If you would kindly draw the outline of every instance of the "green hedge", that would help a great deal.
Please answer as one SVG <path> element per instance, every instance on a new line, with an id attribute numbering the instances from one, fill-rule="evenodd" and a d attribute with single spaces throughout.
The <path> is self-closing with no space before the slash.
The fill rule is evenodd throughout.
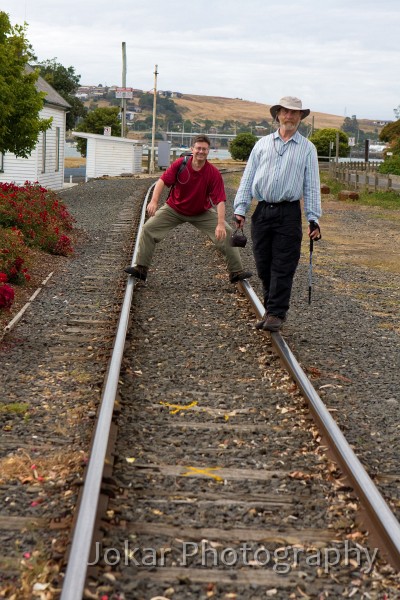
<path id="1" fill-rule="evenodd" d="M 385 161 L 378 168 L 379 172 L 383 174 L 387 174 L 400 175 L 400 156 L 392 156 L 394 157 L 386 158 Z"/>

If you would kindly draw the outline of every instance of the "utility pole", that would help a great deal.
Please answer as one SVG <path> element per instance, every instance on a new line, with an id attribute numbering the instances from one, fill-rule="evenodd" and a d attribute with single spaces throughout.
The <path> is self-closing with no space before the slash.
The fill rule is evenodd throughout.
<path id="1" fill-rule="evenodd" d="M 125 137 L 126 119 L 126 98 L 122 96 L 121 101 L 121 137 Z M 126 43 L 122 41 L 122 87 L 126 89 Z M 125 94 L 122 95 L 125 96 Z"/>
<path id="2" fill-rule="evenodd" d="M 158 73 L 157 69 L 157 65 L 155 65 L 154 78 L 154 87 L 153 110 L 152 133 L 151 156 L 149 170 L 149 174 L 154 173 L 155 168 L 154 164 L 155 144 L 155 140 L 156 118 L 156 109 L 157 87 L 157 77 Z"/>
<path id="3" fill-rule="evenodd" d="M 339 161 L 339 131 L 337 131 L 336 134 L 336 154 L 335 159 L 336 165 Z"/>

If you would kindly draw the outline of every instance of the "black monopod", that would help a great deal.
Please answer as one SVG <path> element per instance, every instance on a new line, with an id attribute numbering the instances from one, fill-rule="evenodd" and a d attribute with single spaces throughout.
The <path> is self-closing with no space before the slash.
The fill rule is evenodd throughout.
<path id="1" fill-rule="evenodd" d="M 309 276 L 308 299 L 308 303 L 310 306 L 311 302 L 312 290 L 312 262 L 313 246 L 314 242 L 313 238 L 310 238 L 310 243 L 309 247 L 310 251 L 309 264 Z M 321 234 L 319 225 L 314 221 L 310 221 L 309 226 L 310 224 L 310 232 L 312 232 L 316 229 L 320 230 L 319 231 L 319 236 L 314 240 L 317 241 L 321 239 Z"/>
<path id="2" fill-rule="evenodd" d="M 309 277 L 308 298 L 308 302 L 309 306 L 311 304 L 312 286 L 312 264 L 313 244 L 313 240 L 314 239 L 310 238 L 310 247 L 309 268 Z"/>

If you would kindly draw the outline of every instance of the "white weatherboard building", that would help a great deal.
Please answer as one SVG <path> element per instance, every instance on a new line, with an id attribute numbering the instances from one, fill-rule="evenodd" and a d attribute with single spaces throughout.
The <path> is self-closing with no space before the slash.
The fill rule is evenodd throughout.
<path id="1" fill-rule="evenodd" d="M 64 147 L 66 127 L 66 113 L 70 107 L 67 101 L 46 82 L 43 78 L 39 77 L 36 83 L 37 90 L 46 93 L 43 107 L 39 114 L 40 118 L 48 119 L 52 116 L 52 123 L 50 128 L 44 132 L 40 133 L 36 146 L 28 158 L 17 157 L 11 153 L 0 154 L 0 182 L 14 183 L 21 186 L 27 181 L 32 183 L 38 182 L 45 188 L 56 190 L 62 189 L 64 181 Z M 29 66 L 27 70 L 33 70 Z"/>
<path id="2" fill-rule="evenodd" d="M 124 174 L 136 174 L 142 172 L 142 153 L 143 149 L 141 144 L 134 140 L 115 136 L 73 131 L 73 135 L 87 140 L 86 163 L 86 179 L 101 177 L 105 175 L 112 176 L 118 176 Z"/>

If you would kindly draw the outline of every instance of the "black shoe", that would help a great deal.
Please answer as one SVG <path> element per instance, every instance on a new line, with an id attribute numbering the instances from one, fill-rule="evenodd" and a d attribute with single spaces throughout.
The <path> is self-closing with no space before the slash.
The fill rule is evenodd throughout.
<path id="1" fill-rule="evenodd" d="M 132 276 L 133 276 L 138 279 L 144 281 L 147 279 L 148 267 L 140 265 L 136 265 L 136 266 L 125 268 L 125 272 Z"/>
<path id="2" fill-rule="evenodd" d="M 253 274 L 252 272 L 244 270 L 240 270 L 242 271 L 234 272 L 230 273 L 230 282 L 232 283 L 236 283 L 245 279 L 246 279 L 250 278 Z"/>

